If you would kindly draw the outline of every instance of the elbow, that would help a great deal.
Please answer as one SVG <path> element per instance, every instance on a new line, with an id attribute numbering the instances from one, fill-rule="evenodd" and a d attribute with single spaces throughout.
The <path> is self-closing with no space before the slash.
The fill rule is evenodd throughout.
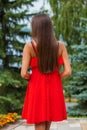
<path id="1" fill-rule="evenodd" d="M 68 69 L 64 71 L 64 75 L 66 76 L 70 76 L 72 74 L 72 70 L 70 69 Z"/>
<path id="2" fill-rule="evenodd" d="M 68 70 L 66 73 L 67 76 L 70 76 L 72 74 L 72 70 Z"/>
<path id="3" fill-rule="evenodd" d="M 64 70 L 61 74 L 61 78 L 64 78 L 70 76 L 72 74 L 72 70 L 71 69 L 68 69 Z"/>

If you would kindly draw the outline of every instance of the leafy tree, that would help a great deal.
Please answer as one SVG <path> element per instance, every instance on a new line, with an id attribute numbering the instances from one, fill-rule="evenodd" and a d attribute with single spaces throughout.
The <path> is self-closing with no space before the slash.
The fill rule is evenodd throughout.
<path id="1" fill-rule="evenodd" d="M 80 21 L 80 17 L 85 17 L 86 19 L 87 15 L 87 1 L 85 0 L 73 0 L 75 1 L 71 0 L 66 0 L 68 1 L 62 0 L 48 0 L 50 4 L 53 14 L 52 19 L 53 19 L 53 23 L 56 36 L 59 40 L 59 38 L 63 38 L 63 39 L 68 45 L 68 50 L 71 54 L 71 51 L 70 46 L 73 44 L 80 44 L 83 38 L 85 41 L 87 37 L 84 35 L 78 33 L 80 32 L 77 32 L 75 28 L 77 27 L 81 28 L 83 25 L 81 24 L 83 24 L 81 20 Z"/>
<path id="2" fill-rule="evenodd" d="M 0 113 L 6 113 L 10 111 L 12 112 L 15 111 L 20 113 L 22 107 L 25 88 L 27 81 L 21 78 L 20 74 L 21 60 L 22 53 L 25 41 L 25 40 L 29 34 L 29 32 L 25 30 L 23 30 L 23 27 L 25 27 L 27 21 L 29 21 L 32 15 L 36 14 L 36 12 L 34 13 L 29 13 L 30 7 L 34 5 L 33 4 L 34 0 L 0 0 Z"/>

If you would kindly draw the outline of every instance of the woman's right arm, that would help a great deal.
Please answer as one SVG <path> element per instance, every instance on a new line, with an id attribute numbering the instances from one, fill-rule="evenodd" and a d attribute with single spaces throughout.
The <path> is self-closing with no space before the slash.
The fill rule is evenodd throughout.
<path id="1" fill-rule="evenodd" d="M 26 43 L 23 49 L 22 63 L 21 72 L 21 77 L 27 79 L 29 79 L 31 75 L 28 73 L 28 69 L 30 61 L 31 56 L 30 51 L 31 53 L 31 48 L 29 43 Z"/>
<path id="2" fill-rule="evenodd" d="M 61 42 L 62 50 L 62 55 L 64 63 L 63 66 L 63 72 L 60 73 L 61 78 L 65 78 L 71 75 L 72 71 L 70 63 L 68 56 L 68 53 L 66 48 L 64 44 L 62 43 Z"/>

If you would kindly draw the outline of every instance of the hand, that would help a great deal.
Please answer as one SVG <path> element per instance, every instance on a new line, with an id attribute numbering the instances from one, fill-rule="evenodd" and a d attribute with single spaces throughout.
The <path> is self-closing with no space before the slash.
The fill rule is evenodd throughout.
<path id="1" fill-rule="evenodd" d="M 28 80 L 30 79 L 31 75 L 31 74 L 27 72 L 24 78 Z"/>

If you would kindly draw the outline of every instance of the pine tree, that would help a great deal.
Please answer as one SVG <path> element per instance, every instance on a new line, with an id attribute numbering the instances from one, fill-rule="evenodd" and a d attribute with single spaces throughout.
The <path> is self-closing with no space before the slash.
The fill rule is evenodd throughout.
<path id="1" fill-rule="evenodd" d="M 69 85 L 66 86 L 66 89 L 71 93 L 72 97 L 76 98 L 78 101 L 78 105 L 74 106 L 74 107 L 69 109 L 68 112 L 69 115 L 78 116 L 87 116 L 87 41 L 83 41 L 85 42 L 82 42 L 82 44 L 78 46 L 79 45 L 73 45 L 72 48 L 73 52 L 74 50 L 74 55 L 70 58 L 72 58 L 72 60 L 74 70 L 72 78 L 72 80 L 70 80 Z M 82 28 L 77 27 L 76 30 L 77 31 L 80 33 L 85 35 L 86 38 L 87 36 L 87 19 L 85 18 L 81 18 L 82 20 L 83 25 Z"/>
<path id="2" fill-rule="evenodd" d="M 21 78 L 20 73 L 21 61 L 23 48 L 24 46 L 25 40 L 29 34 L 29 31 L 23 30 L 22 28 L 26 26 L 26 22 L 27 20 L 28 22 L 32 15 L 36 14 L 36 12 L 34 13 L 29 13 L 30 7 L 34 5 L 33 4 L 34 0 L 0 0 L 0 113 L 6 113 L 11 111 L 11 112 L 15 111 L 20 113 L 22 106 L 24 98 L 23 99 L 25 92 L 24 94 L 25 90 L 27 81 Z"/>

